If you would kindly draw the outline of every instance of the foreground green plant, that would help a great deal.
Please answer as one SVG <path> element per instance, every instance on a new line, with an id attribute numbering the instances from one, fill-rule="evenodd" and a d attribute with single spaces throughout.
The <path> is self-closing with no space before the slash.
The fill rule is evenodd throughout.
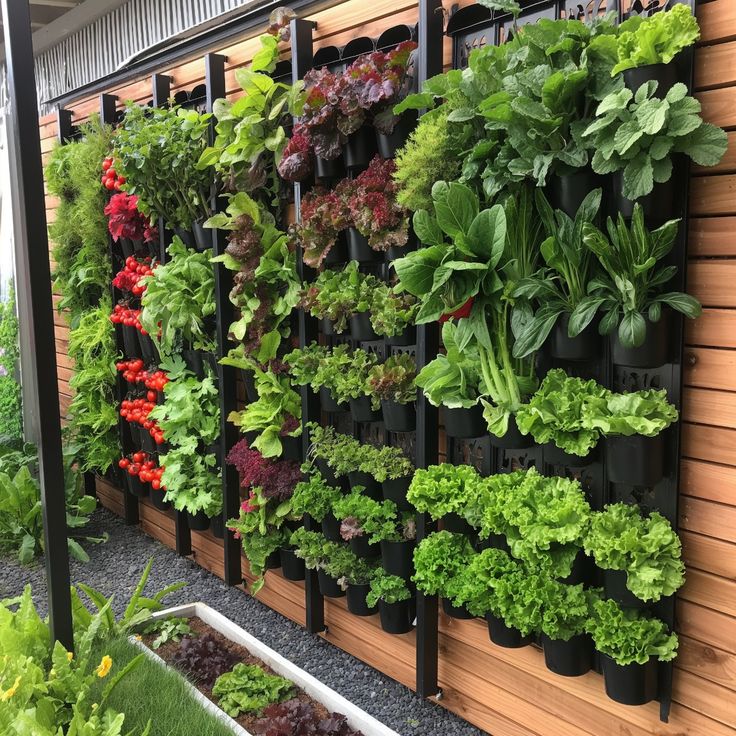
<path id="1" fill-rule="evenodd" d="M 19 359 L 18 322 L 16 312 L 14 287 L 11 280 L 6 298 L 0 305 L 0 437 L 6 437 L 15 440 L 22 439 L 22 405 L 21 388 L 18 380 L 19 370 L 18 363 Z"/>
<path id="2" fill-rule="evenodd" d="M 212 693 L 216 697 L 221 708 L 232 717 L 236 717 L 242 713 L 255 714 L 260 714 L 266 706 L 287 700 L 295 695 L 295 689 L 293 683 L 282 677 L 266 673 L 260 665 L 239 663 L 235 665 L 232 671 L 219 676 L 212 689 Z"/>

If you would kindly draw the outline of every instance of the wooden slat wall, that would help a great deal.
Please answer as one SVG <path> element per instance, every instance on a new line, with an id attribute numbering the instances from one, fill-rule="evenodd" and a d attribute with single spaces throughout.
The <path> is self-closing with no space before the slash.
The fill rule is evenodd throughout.
<path id="1" fill-rule="evenodd" d="M 440 662 L 441 704 L 495 736 L 607 736 L 612 733 L 629 736 L 736 735 L 736 421 L 736 221 L 736 0 L 712 0 L 700 3 L 699 16 L 704 37 L 696 54 L 696 89 L 707 119 L 729 129 L 729 152 L 716 169 L 692 171 L 689 286 L 705 306 L 703 317 L 688 325 L 683 416 L 682 501 L 681 526 L 689 578 L 678 603 L 678 628 L 683 646 L 675 667 L 674 702 L 669 724 L 659 722 L 657 703 L 635 708 L 620 706 L 605 697 L 599 675 L 563 679 L 547 672 L 540 653 L 533 648 L 506 650 L 491 645 L 482 622 L 441 619 Z M 415 686 L 414 634 L 396 637 L 383 634 L 375 620 L 349 616 L 341 601 L 327 601 L 328 640 L 411 687 Z M 356 34 L 375 36 L 394 23 L 416 23 L 416 4 L 405 0 L 349 0 L 312 16 L 318 23 L 315 46 L 344 44 Z M 304 624 L 303 588 L 271 572 L 258 599 L 299 623 Z M 222 577 L 221 543 L 207 534 L 193 534 L 194 560 Z M 172 518 L 143 502 L 140 509 L 143 530 L 173 548 Z M 253 38 L 221 50 L 227 57 L 229 94 L 237 93 L 233 70 L 247 63 L 258 43 Z M 173 89 L 189 89 L 205 77 L 202 59 L 193 59 L 175 68 L 160 70 L 174 77 Z M 64 412 L 69 400 L 66 326 L 60 316 L 57 320 L 57 353 L 60 364 L 60 403 Z M 150 97 L 150 80 L 145 78 L 108 90 L 122 99 L 145 100 Z M 121 514 L 121 493 L 102 482 L 97 489 L 104 505 Z M 53 115 L 42 120 L 43 153 L 46 160 L 56 135 Z M 97 97 L 80 100 L 71 107 L 77 122 L 97 109 Z M 47 198 L 47 215 L 53 219 L 56 202 Z M 445 63 L 450 64 L 450 43 L 444 42 Z M 250 577 L 244 560 L 244 576 Z"/>

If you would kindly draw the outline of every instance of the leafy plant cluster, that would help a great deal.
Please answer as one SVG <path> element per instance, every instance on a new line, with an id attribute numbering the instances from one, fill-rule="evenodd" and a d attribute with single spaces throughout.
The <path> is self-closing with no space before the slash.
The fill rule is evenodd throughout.
<path id="1" fill-rule="evenodd" d="M 362 472 L 370 474 L 379 482 L 384 482 L 388 479 L 392 480 L 405 477 L 414 473 L 413 464 L 398 447 L 386 447 L 378 448 L 371 445 L 361 443 L 353 437 L 339 433 L 332 427 L 322 427 L 311 421 L 307 426 L 311 441 L 309 459 L 324 461 L 337 477 L 353 472 Z"/>
<path id="2" fill-rule="evenodd" d="M 349 727 L 346 717 L 340 714 L 333 713 L 324 719 L 311 703 L 306 703 L 294 698 L 278 704 L 271 704 L 263 710 L 263 717 L 254 724 L 254 732 L 262 736 L 293 736 L 301 734 L 308 734 L 312 736 L 362 736 L 362 733 Z"/>
<path id="3" fill-rule="evenodd" d="M 409 294 L 404 294 L 386 284 L 370 274 L 359 273 L 357 262 L 350 262 L 343 271 L 324 270 L 301 294 L 300 305 L 313 316 L 321 319 L 325 318 L 333 322 L 335 331 L 339 333 L 344 332 L 352 315 L 366 312 L 370 314 L 371 325 L 378 335 L 389 337 L 399 335 L 413 322 L 418 308 L 415 299 Z"/>
<path id="4" fill-rule="evenodd" d="M 378 409 L 381 401 L 393 401 L 404 404 L 416 400 L 416 389 L 414 383 L 416 368 L 414 359 L 407 352 L 389 356 L 384 363 L 379 363 L 375 354 L 357 348 L 351 352 L 348 345 L 338 345 L 331 349 L 313 342 L 308 346 L 293 351 L 285 356 L 284 361 L 289 365 L 291 378 L 298 385 L 309 385 L 314 392 L 324 387 L 329 391 L 336 402 L 341 403 L 364 396 L 371 396 L 374 409 Z"/>
<path id="5" fill-rule="evenodd" d="M 667 399 L 666 389 L 618 393 L 613 392 L 594 381 L 568 376 L 561 368 L 549 371 L 539 388 L 528 403 L 517 411 L 517 424 L 522 434 L 531 434 L 539 444 L 552 442 L 567 453 L 585 457 L 602 436 L 633 435 L 656 436 L 678 419 L 678 411 Z"/>
<path id="6" fill-rule="evenodd" d="M 345 541 L 358 537 L 366 536 L 370 544 L 386 541 L 395 542 L 413 540 L 416 536 L 416 525 L 413 513 L 400 513 L 395 503 L 388 500 L 380 502 L 364 495 L 361 488 L 357 487 L 348 495 L 339 497 L 332 505 L 332 512 L 341 523 L 340 534 Z"/>
<path id="7" fill-rule="evenodd" d="M 296 484 L 291 499 L 292 514 L 301 519 L 306 513 L 320 523 L 326 516 L 333 511 L 335 505 L 342 497 L 341 490 L 327 483 L 318 471 L 312 470 L 305 479 Z"/>
<path id="8" fill-rule="evenodd" d="M 264 498 L 275 499 L 281 502 L 292 497 L 302 477 L 301 469 L 298 462 L 291 460 L 277 460 L 266 458 L 257 450 L 251 448 L 245 437 L 233 446 L 227 456 L 226 461 L 237 468 L 242 489 L 250 489 L 260 487 Z"/>
<path id="9" fill-rule="evenodd" d="M 235 665 L 232 670 L 219 676 L 212 689 L 213 695 L 218 699 L 220 707 L 231 717 L 236 717 L 242 713 L 259 714 L 270 704 L 282 702 L 293 697 L 295 693 L 294 684 L 285 678 L 265 672 L 263 668 L 255 664 L 246 664 L 241 662 Z"/>
<path id="10" fill-rule="evenodd" d="M 19 343 L 18 320 L 16 313 L 15 294 L 12 280 L 9 284 L 7 296 L 0 304 L 0 436 L 13 440 L 20 440 L 22 436 L 22 404 L 21 387 L 18 380 L 20 351 Z"/>
<path id="11" fill-rule="evenodd" d="M 237 664 L 237 656 L 227 648 L 212 634 L 206 633 L 200 636 L 186 636 L 182 638 L 176 650 L 172 656 L 172 664 L 189 678 L 208 687 L 212 687 L 219 677 L 228 672 Z"/>

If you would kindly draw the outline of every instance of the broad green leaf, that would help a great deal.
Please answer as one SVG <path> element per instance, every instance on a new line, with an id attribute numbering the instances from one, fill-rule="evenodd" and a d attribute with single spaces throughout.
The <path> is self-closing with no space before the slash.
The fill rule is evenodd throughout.
<path id="1" fill-rule="evenodd" d="M 619 325 L 618 334 L 619 339 L 622 345 L 628 348 L 638 347 L 644 343 L 646 336 L 646 323 L 642 314 L 637 311 L 632 310 L 625 313 Z"/>
<path id="2" fill-rule="evenodd" d="M 720 162 L 727 148 L 728 141 L 726 132 L 720 128 L 708 123 L 704 123 L 690 134 L 682 141 L 677 141 L 676 150 L 687 154 L 696 163 L 702 166 L 713 166 Z"/>
<path id="3" fill-rule="evenodd" d="M 502 257 L 506 238 L 506 219 L 505 212 L 501 205 L 495 205 L 489 209 L 482 210 L 474 219 L 468 231 L 466 241 L 475 255 L 487 261 L 487 266 L 494 269 Z"/>
<path id="4" fill-rule="evenodd" d="M 447 235 L 453 238 L 467 233 L 474 219 L 478 213 L 478 199 L 474 192 L 467 186 L 454 182 L 447 188 L 446 196 L 436 199 L 434 190 L 436 218 L 439 226 Z"/>
<path id="5" fill-rule="evenodd" d="M 420 210 L 415 212 L 412 221 L 414 232 L 421 243 L 427 245 L 435 245 L 439 246 L 443 244 L 444 240 L 442 231 L 438 225 L 436 220 L 425 210 Z"/>

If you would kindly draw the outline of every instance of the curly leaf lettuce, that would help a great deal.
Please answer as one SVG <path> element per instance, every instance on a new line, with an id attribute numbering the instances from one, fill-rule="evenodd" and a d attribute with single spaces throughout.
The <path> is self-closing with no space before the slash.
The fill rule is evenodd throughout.
<path id="1" fill-rule="evenodd" d="M 583 423 L 587 428 L 599 430 L 602 435 L 620 435 L 629 436 L 637 434 L 652 437 L 657 435 L 678 419 L 678 410 L 667 401 L 667 391 L 662 389 L 618 394 L 608 392 L 605 396 L 592 398 L 585 403 L 583 411 Z"/>

